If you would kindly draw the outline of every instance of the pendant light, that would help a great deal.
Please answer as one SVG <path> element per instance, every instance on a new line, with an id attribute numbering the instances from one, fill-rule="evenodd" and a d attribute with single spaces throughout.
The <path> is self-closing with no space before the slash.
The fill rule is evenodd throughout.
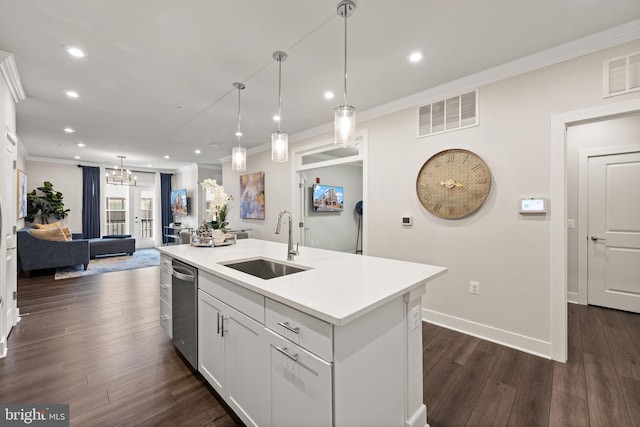
<path id="1" fill-rule="evenodd" d="M 282 62 L 287 59 L 287 53 L 280 51 L 276 51 L 273 55 L 274 60 L 278 61 L 279 65 L 279 79 L 278 102 L 278 114 L 277 118 L 278 124 L 278 130 L 271 133 L 272 161 L 279 162 L 288 162 L 288 134 L 281 131 L 281 123 L 282 119 L 281 108 L 281 70 Z"/>
<path id="2" fill-rule="evenodd" d="M 344 52 L 344 104 L 335 109 L 335 144 L 345 147 L 355 145 L 355 131 L 356 111 L 355 107 L 348 105 L 347 100 L 347 18 L 352 15 L 356 7 L 355 3 L 351 0 L 341 0 L 337 7 L 337 15 L 344 18 L 345 35 Z"/>
<path id="3" fill-rule="evenodd" d="M 237 128 L 236 135 L 238 139 L 238 145 L 233 147 L 232 152 L 232 171 L 246 171 L 246 149 L 240 145 L 240 139 L 242 135 L 240 124 L 241 115 L 240 112 L 240 96 L 241 90 L 245 89 L 245 85 L 240 82 L 234 82 L 232 86 L 238 90 L 238 115 Z"/>

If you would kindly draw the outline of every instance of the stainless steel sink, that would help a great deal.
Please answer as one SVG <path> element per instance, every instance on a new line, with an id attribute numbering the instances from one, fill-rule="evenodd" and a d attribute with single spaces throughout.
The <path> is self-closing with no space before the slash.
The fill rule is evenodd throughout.
<path id="1" fill-rule="evenodd" d="M 242 261 L 234 261 L 227 263 L 221 263 L 225 266 L 254 276 L 266 280 L 300 272 L 307 270 L 308 269 L 293 266 L 262 258 Z"/>

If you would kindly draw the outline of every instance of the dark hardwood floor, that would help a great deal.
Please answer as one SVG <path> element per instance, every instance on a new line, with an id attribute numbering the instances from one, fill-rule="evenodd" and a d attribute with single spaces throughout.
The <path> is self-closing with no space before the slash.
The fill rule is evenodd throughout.
<path id="1" fill-rule="evenodd" d="M 18 279 L 18 302 L 23 318 L 9 336 L 9 355 L 0 361 L 0 403 L 70 403 L 71 425 L 82 426 L 186 425 L 231 426 L 241 425 L 212 390 L 183 362 L 159 324 L 158 266 L 141 269 L 55 281 L 52 274 Z M 599 308 L 569 304 L 569 363 L 561 364 L 423 322 L 424 370 L 424 394 L 430 426 L 640 426 L 640 315 Z"/>

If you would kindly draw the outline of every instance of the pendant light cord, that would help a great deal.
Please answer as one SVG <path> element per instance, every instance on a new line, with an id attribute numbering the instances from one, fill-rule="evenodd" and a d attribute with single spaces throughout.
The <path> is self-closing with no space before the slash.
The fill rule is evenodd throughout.
<path id="1" fill-rule="evenodd" d="M 281 108 L 281 98 L 282 100 L 281 93 L 281 72 L 282 62 L 282 58 L 281 56 L 278 62 L 279 64 L 279 82 L 278 103 L 278 131 L 281 131 L 281 123 L 282 119 Z"/>
<path id="2" fill-rule="evenodd" d="M 348 15 L 347 10 L 348 6 L 345 4 L 344 17 L 345 39 L 344 42 L 344 106 L 348 105 L 347 102 L 347 25 Z"/>
<path id="3" fill-rule="evenodd" d="M 240 129 L 241 115 L 241 91 L 242 87 L 238 86 L 238 115 L 237 130 L 236 135 L 238 139 L 238 145 L 240 145 L 240 141 L 241 133 Z"/>

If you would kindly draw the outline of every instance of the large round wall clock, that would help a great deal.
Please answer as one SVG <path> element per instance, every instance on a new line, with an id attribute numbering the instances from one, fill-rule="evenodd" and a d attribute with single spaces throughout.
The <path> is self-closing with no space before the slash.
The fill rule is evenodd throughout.
<path id="1" fill-rule="evenodd" d="M 456 219 L 465 217 L 479 209 L 486 200 L 491 188 L 491 173 L 486 163 L 477 155 L 470 151 L 462 149 L 450 149 L 439 152 L 428 159 L 422 167 L 417 177 L 416 184 L 417 195 L 422 205 L 431 213 L 439 217 L 447 219 Z"/>

